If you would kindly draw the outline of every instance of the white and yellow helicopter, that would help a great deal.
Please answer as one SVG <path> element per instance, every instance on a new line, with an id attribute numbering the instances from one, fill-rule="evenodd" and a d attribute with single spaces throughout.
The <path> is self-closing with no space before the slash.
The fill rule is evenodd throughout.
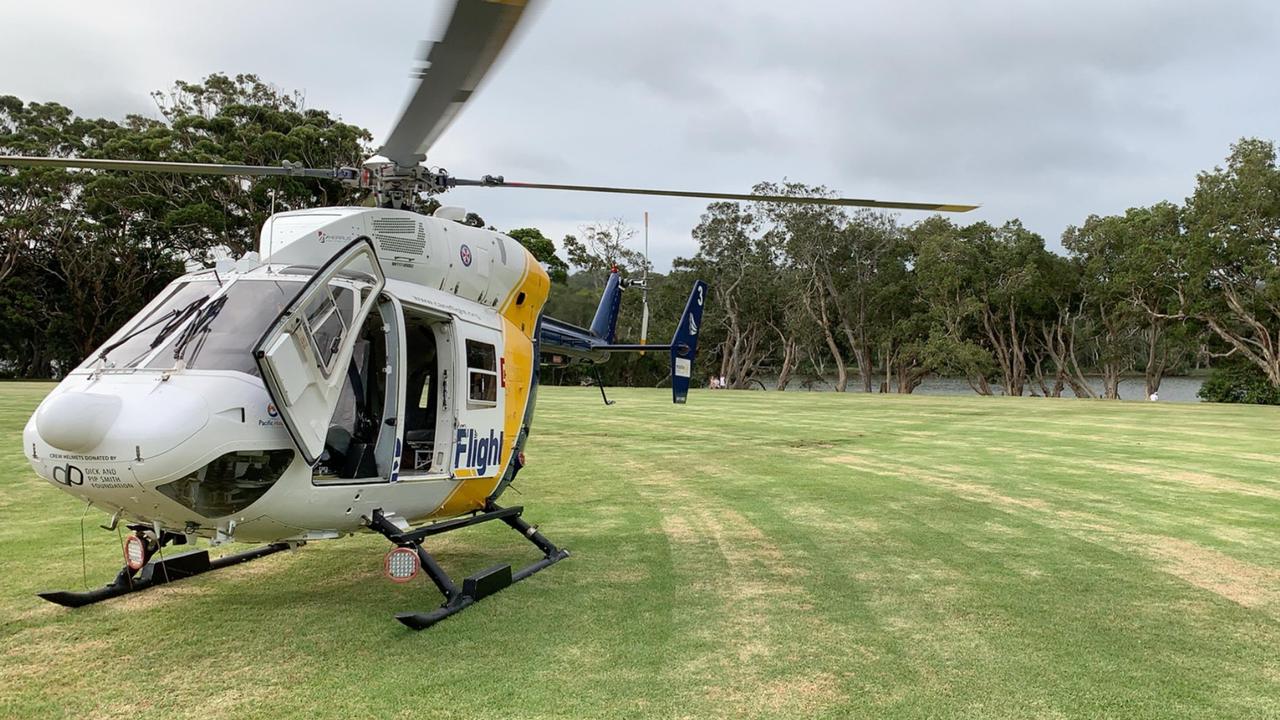
<path id="1" fill-rule="evenodd" d="M 412 98 L 378 154 L 359 168 L 320 169 L 65 158 L 0 157 L 0 165 L 245 176 L 285 175 L 343 180 L 371 191 L 375 207 L 324 208 L 274 214 L 263 225 L 258 253 L 178 278 L 50 393 L 24 428 L 23 449 L 37 475 L 111 515 L 110 529 L 125 522 L 124 566 L 111 584 L 88 592 L 43 592 L 44 599 L 74 608 L 283 551 L 307 542 L 367 531 L 383 534 L 395 546 L 385 558 L 385 575 L 403 583 L 424 572 L 445 597 L 439 609 L 397 615 L 405 625 L 420 630 L 568 556 L 522 518 L 522 508 L 496 504 L 521 469 L 535 403 L 539 361 L 603 363 L 615 352 L 668 351 L 674 401 L 686 400 L 708 285 L 696 282 L 670 345 L 616 344 L 613 331 L 624 284 L 615 270 L 610 276 L 591 328 L 582 328 L 542 316 L 551 283 L 543 267 L 512 237 L 463 224 L 465 210 L 444 206 L 429 216 L 413 211 L 414 202 L 457 186 L 513 187 L 952 211 L 972 206 L 514 183 L 495 177 L 467 181 L 423 166 L 424 155 L 473 93 L 531 3 L 514 0 L 457 0 L 443 40 L 431 46 Z M 429 536 L 499 519 L 535 543 L 544 557 L 521 570 L 498 565 L 454 583 L 422 545 Z M 212 559 L 207 550 L 163 553 L 168 545 L 194 545 L 199 537 L 218 544 L 230 541 L 264 543 L 257 549 Z"/>

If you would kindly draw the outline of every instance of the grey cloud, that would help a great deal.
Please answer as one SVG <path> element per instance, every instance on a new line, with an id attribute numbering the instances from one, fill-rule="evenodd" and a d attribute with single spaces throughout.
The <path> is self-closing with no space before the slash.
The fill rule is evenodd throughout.
<path id="1" fill-rule="evenodd" d="M 1280 137 L 1280 90 L 1268 78 L 1280 64 L 1280 10 L 1265 0 L 1105 2 L 899 0 L 778 2 L 771 0 L 550 0 L 429 160 L 460 174 L 498 173 L 513 179 L 740 191 L 783 176 L 866 198 L 983 202 L 984 209 L 962 220 L 1020 218 L 1054 244 L 1063 228 L 1088 216 L 1188 194 L 1196 172 L 1218 163 L 1241 134 Z M 0 90 L 33 99 L 57 99 L 89 115 L 151 110 L 147 91 L 218 70 L 256 72 L 284 87 L 305 88 L 309 101 L 383 135 L 403 101 L 416 42 L 438 31 L 442 4 L 408 0 L 354 6 L 336 1 L 227 2 L 66 7 L 55 3 L 25 4 L 0 10 L 0 22 L 22 30 L 0 49 Z M 588 221 L 621 215 L 637 225 L 646 208 L 663 228 L 653 239 L 657 262 L 694 251 L 689 235 L 705 202 L 490 190 L 457 191 L 449 202 L 468 205 L 501 228 L 542 223 L 555 238 Z"/>

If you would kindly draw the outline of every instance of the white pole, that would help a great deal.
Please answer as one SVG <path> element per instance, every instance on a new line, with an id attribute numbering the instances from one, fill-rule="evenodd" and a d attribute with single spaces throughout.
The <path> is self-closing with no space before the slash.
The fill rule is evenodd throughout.
<path id="1" fill-rule="evenodd" d="M 649 308 L 647 302 L 648 285 L 647 282 L 647 273 L 649 261 L 648 232 L 649 223 L 648 220 L 648 212 L 644 211 L 644 267 L 642 271 L 642 322 L 640 343 L 644 345 L 647 341 L 647 329 L 649 317 Z"/>

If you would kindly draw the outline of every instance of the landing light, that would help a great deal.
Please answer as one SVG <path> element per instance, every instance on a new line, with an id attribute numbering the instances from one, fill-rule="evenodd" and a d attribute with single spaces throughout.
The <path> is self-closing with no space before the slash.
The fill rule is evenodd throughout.
<path id="1" fill-rule="evenodd" d="M 129 535 L 124 542 L 124 555 L 127 567 L 134 571 L 140 570 L 145 565 L 146 559 L 145 544 L 143 539 L 136 535 Z"/>
<path id="2" fill-rule="evenodd" d="M 384 568 L 386 577 L 394 582 L 401 583 L 411 581 L 418 573 L 420 568 L 419 559 L 415 550 L 405 547 L 397 547 L 388 552 L 385 557 Z"/>

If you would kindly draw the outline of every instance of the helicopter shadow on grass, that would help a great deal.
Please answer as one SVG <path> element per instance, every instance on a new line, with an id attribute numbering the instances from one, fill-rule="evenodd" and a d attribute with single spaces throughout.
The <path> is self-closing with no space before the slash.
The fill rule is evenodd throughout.
<path id="1" fill-rule="evenodd" d="M 353 614 L 363 615 L 361 626 L 385 625 L 393 636 L 404 629 L 386 621 L 389 615 L 408 610 L 427 611 L 444 601 L 433 583 L 423 574 L 406 583 L 393 583 L 383 576 L 383 558 L 391 546 L 376 537 L 349 539 L 340 546 L 314 545 L 300 548 L 288 555 L 265 559 L 260 566 L 239 566 L 221 577 L 196 578 L 213 587 L 216 603 L 211 603 L 209 611 L 231 610 L 223 620 L 235 622 L 244 609 L 266 609 L 282 618 L 310 617 L 308 622 L 323 625 L 335 619 L 348 624 Z M 538 558 L 536 551 L 504 534 L 479 531 L 468 537 L 442 539 L 426 546 L 457 584 L 466 576 L 501 563 L 510 563 L 514 568 Z M 272 627 L 271 617 L 251 617 L 244 623 Z"/>

